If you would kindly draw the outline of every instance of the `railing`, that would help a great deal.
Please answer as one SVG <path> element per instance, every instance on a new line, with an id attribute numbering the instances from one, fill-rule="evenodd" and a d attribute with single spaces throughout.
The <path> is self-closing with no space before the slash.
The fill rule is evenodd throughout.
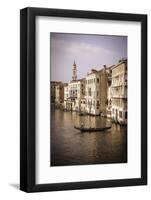
<path id="1" fill-rule="evenodd" d="M 112 98 L 127 98 L 127 94 L 122 94 L 124 95 L 112 95 Z"/>

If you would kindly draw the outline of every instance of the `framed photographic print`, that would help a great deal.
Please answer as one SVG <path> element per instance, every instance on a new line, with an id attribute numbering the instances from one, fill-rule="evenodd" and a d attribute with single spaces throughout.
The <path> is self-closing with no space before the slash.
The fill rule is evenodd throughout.
<path id="1" fill-rule="evenodd" d="M 63 190 L 129 186 L 147 184 L 147 16 L 142 14 L 133 14 L 70 10 L 39 8 L 26 8 L 21 10 L 20 15 L 20 134 L 20 189 L 27 192 L 33 192 Z"/>

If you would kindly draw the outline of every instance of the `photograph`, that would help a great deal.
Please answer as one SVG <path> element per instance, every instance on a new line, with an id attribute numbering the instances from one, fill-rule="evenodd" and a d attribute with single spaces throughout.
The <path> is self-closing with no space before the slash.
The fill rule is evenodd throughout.
<path id="1" fill-rule="evenodd" d="M 95 11 L 49 8 L 28 7 L 21 9 L 20 15 L 21 24 L 20 31 L 20 190 L 27 192 L 38 192 L 72 190 L 99 188 L 121 187 L 147 185 L 147 112 L 147 15 L 143 14 Z"/>
<path id="2" fill-rule="evenodd" d="M 78 34 L 76 33 L 61 33 L 51 32 L 50 35 L 50 128 L 50 167 L 61 166 L 84 165 L 103 164 L 124 163 L 128 163 L 127 146 L 127 139 L 128 135 L 127 131 L 128 121 L 128 79 L 127 36 L 113 35 Z"/>

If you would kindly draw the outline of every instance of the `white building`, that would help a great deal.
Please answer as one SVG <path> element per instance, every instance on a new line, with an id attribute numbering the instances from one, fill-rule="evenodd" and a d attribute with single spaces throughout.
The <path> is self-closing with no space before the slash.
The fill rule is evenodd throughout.
<path id="1" fill-rule="evenodd" d="M 104 67 L 100 70 L 99 71 L 92 69 L 90 73 L 87 74 L 86 79 L 86 109 L 87 113 L 94 115 L 99 115 L 106 116 L 107 98 L 108 79 L 108 74 L 106 66 L 104 64 Z"/>
<path id="2" fill-rule="evenodd" d="M 65 95 L 68 96 L 66 101 L 67 109 L 70 110 L 74 111 L 78 111 L 80 112 L 83 107 L 83 105 L 81 109 L 81 104 L 83 104 L 85 91 L 85 80 L 83 79 L 79 79 L 81 80 L 77 80 L 71 81 L 68 85 L 68 94 Z M 66 90 L 67 92 L 67 89 Z"/>
<path id="3" fill-rule="evenodd" d="M 90 73 L 87 74 L 85 81 L 85 92 L 86 104 L 85 109 L 87 113 L 94 115 L 99 115 L 100 113 L 100 76 L 98 71 L 93 69 L 92 69 Z"/>
<path id="4" fill-rule="evenodd" d="M 111 116 L 112 114 L 112 120 L 121 124 L 127 124 L 127 59 L 123 59 L 119 61 L 119 63 L 112 68 L 112 75 L 111 92 L 111 101 L 112 111 Z"/>
<path id="5" fill-rule="evenodd" d="M 64 85 L 64 101 L 66 101 L 68 99 L 69 95 L 68 88 L 68 84 Z"/>
<path id="6" fill-rule="evenodd" d="M 72 81 L 71 80 L 68 84 L 68 86 L 65 86 L 64 91 L 64 108 L 67 110 L 82 112 L 86 111 L 85 110 L 84 107 L 85 101 L 84 97 L 85 93 L 85 79 L 78 79 L 77 81 L 77 67 L 74 60 L 73 69 L 72 67 L 73 72 Z"/>

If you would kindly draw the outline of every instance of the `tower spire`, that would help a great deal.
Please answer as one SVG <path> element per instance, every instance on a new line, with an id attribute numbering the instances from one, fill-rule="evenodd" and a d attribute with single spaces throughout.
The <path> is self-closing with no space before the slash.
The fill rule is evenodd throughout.
<path id="1" fill-rule="evenodd" d="M 73 65 L 72 69 L 73 75 L 72 74 L 72 79 L 73 81 L 77 80 L 77 67 L 75 61 L 75 59 Z"/>

